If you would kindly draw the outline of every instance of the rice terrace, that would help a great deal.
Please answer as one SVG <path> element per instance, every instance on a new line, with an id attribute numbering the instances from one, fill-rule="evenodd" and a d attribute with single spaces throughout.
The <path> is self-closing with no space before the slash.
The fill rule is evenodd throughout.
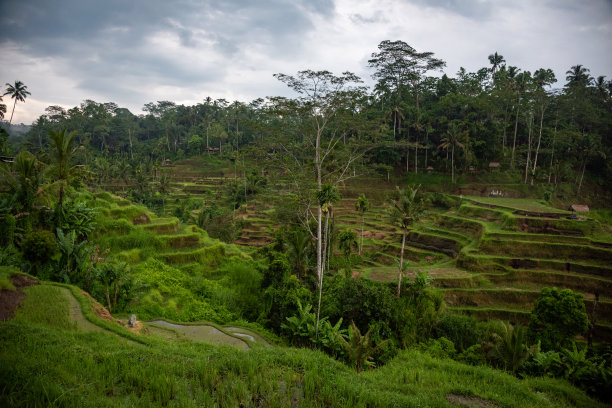
<path id="1" fill-rule="evenodd" d="M 517 67 L 498 52 L 488 54 L 489 65 L 451 72 L 444 53 L 418 49 L 401 40 L 381 40 L 357 58 L 360 72 L 295 69 L 286 61 L 270 74 L 262 95 L 245 100 L 262 85 L 238 74 L 226 83 L 234 68 L 226 58 L 251 58 L 269 43 L 257 29 L 248 52 L 234 37 L 220 35 L 269 12 L 259 6 L 235 6 L 241 17 L 228 19 L 224 7 L 181 5 L 218 29 L 210 50 L 189 15 L 160 5 L 144 7 L 142 18 L 163 23 L 170 30 L 145 37 L 168 55 L 143 57 L 131 30 L 151 28 L 121 5 L 107 6 L 117 14 L 111 22 L 105 11 L 92 6 L 90 39 L 83 31 L 73 40 L 84 47 L 100 47 L 100 54 L 82 62 L 98 75 L 86 78 L 83 67 L 75 63 L 74 76 L 82 81 L 65 91 L 86 90 L 97 97 L 116 91 L 118 103 L 48 97 L 36 70 L 61 79 L 51 56 L 34 71 L 22 68 L 26 80 L 6 83 L 0 110 L 0 407 L 603 407 L 612 405 L 612 83 L 583 65 L 547 68 Z M 62 52 L 60 36 L 12 1 L 0 7 L 6 28 L 21 22 L 41 29 L 0 43 L 11 59 L 21 52 L 36 52 L 38 35 L 54 38 L 56 52 Z M 136 80 L 138 87 L 118 87 L 101 70 L 113 55 L 92 32 L 102 29 L 113 44 L 120 36 L 133 54 L 115 68 Z M 384 21 L 347 13 L 341 1 L 333 1 L 325 25 L 335 20 L 339 29 Z M 276 12 L 304 31 L 298 16 L 313 19 L 327 6 L 276 4 Z M 171 49 L 175 41 L 179 49 L 208 50 L 207 57 L 226 67 L 219 73 L 191 54 Z M 234 86 L 229 103 L 213 82 L 198 79 L 203 66 L 222 86 Z M 450 15 L 452 6 L 407 4 L 414 13 L 435 7 Z M 185 96 L 206 84 L 212 95 Z M 144 96 L 156 101 L 133 107 L 133 100 Z M 131 16 L 133 25 L 123 29 L 121 15 Z M 30 124 L 16 123 L 35 110 Z M 346 44 L 346 55 L 354 55 L 356 45 Z M 168 68 L 174 73 L 171 82 L 162 75 Z M 68 15 L 78 16 L 78 10 L 66 6 Z M 54 11 L 39 4 L 40 15 Z M 128 65 L 141 66 L 142 78 Z M 396 17 L 386 10 L 384 22 Z M 169 62 L 169 54 L 185 63 Z M 409 7 L 391 2 L 392 9 Z"/>

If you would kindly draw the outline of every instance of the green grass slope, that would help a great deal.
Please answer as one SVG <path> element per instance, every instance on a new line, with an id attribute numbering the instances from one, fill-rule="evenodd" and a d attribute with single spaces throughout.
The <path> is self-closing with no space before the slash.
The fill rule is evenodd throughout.
<path id="1" fill-rule="evenodd" d="M 459 405 L 513 407 L 596 407 L 603 406 L 563 381 L 541 378 L 519 379 L 490 368 L 469 366 L 449 360 L 440 360 L 413 350 L 402 352 L 386 366 L 358 374 L 352 369 L 316 351 L 278 347 L 256 348 L 244 352 L 225 346 L 215 346 L 192 342 L 171 342 L 148 336 L 137 336 L 110 322 L 102 323 L 84 306 L 83 311 L 88 320 L 102 326 L 100 332 L 85 332 L 71 320 L 70 303 L 62 286 L 44 284 L 25 289 L 26 297 L 14 319 L 0 323 L 0 406 L 123 407 L 131 406 L 210 407 L 305 407 L 322 406 L 345 407 L 450 407 Z M 83 307 L 88 299 L 78 296 L 78 290 L 71 288 Z"/>

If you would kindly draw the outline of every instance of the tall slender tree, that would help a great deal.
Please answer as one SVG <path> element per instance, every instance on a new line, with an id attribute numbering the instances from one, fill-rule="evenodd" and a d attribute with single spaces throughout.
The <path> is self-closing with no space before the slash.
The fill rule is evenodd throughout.
<path id="1" fill-rule="evenodd" d="M 421 219 L 424 211 L 424 206 L 423 201 L 419 194 L 419 186 L 414 187 L 409 187 L 406 191 L 397 187 L 394 195 L 390 202 L 390 218 L 392 223 L 400 228 L 402 232 L 402 240 L 398 276 L 397 298 L 400 296 L 403 273 L 404 254 L 406 239 L 409 230 L 415 222 Z"/>
<path id="2" fill-rule="evenodd" d="M 6 82 L 6 92 L 2 95 L 10 95 L 13 100 L 14 98 L 14 104 L 9 122 L 9 125 L 12 124 L 12 120 L 17 101 L 25 102 L 26 97 L 31 94 L 27 89 L 27 85 L 24 85 L 22 81 L 17 81 L 12 85 Z"/>
<path id="3" fill-rule="evenodd" d="M 333 179 L 332 186 L 345 179 L 348 170 L 355 160 L 362 155 L 359 145 L 341 143 L 343 136 L 342 132 L 332 132 L 335 126 L 334 121 L 338 116 L 337 114 L 364 96 L 364 89 L 360 78 L 349 72 L 337 76 L 328 71 L 320 71 L 304 70 L 293 76 L 282 74 L 273 75 L 300 95 L 295 101 L 282 98 L 275 99 L 276 109 L 297 119 L 299 136 L 305 143 L 302 147 L 296 145 L 294 140 L 282 145 L 281 150 L 285 153 L 289 152 L 289 144 L 296 148 L 299 154 L 291 154 L 291 159 L 284 154 L 285 160 L 292 160 L 292 166 L 298 166 L 293 172 L 297 179 L 302 178 L 296 185 L 300 185 L 302 181 L 308 183 L 299 173 L 303 173 L 307 168 L 304 162 L 304 145 L 314 149 L 312 161 L 307 160 L 307 166 L 312 165 L 311 169 L 314 176 L 314 186 L 317 192 L 321 192 L 324 182 L 325 172 L 329 170 L 328 178 Z M 308 228 L 311 215 L 316 221 L 316 233 L 312 234 L 316 242 L 317 253 L 316 266 L 319 296 L 319 306 L 321 301 L 325 257 L 323 249 L 324 235 L 323 236 L 324 201 L 316 200 L 316 214 L 312 214 L 309 209 L 305 212 L 304 223 Z M 335 160 L 333 153 L 345 148 L 346 154 L 341 161 Z M 317 313 L 316 331 L 318 335 L 320 309 Z"/>
<path id="4" fill-rule="evenodd" d="M 371 205 L 363 192 L 358 198 L 355 204 L 356 211 L 360 214 L 362 218 L 361 233 L 359 249 L 359 255 L 361 255 L 363 251 L 364 226 L 365 211 L 366 213 Z"/>
<path id="5" fill-rule="evenodd" d="M 451 149 L 451 167 L 452 183 L 455 184 L 455 163 L 454 158 L 455 146 L 464 150 L 468 147 L 465 140 L 468 134 L 468 130 L 461 130 L 459 126 L 456 122 L 451 122 L 445 135 L 441 140 L 441 143 L 438 148 Z"/>
<path id="6" fill-rule="evenodd" d="M 494 79 L 496 71 L 505 61 L 504 57 L 496 52 L 494 54 L 490 54 L 488 57 L 489 61 L 491 65 L 491 75 L 493 79 Z"/>

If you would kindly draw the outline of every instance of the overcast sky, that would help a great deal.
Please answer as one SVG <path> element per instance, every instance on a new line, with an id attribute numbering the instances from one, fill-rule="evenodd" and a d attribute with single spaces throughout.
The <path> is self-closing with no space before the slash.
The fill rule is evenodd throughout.
<path id="1" fill-rule="evenodd" d="M 565 82 L 565 73 L 572 65 L 581 64 L 590 69 L 593 76 L 605 75 L 612 80 L 612 0 L 520 0 L 504 1 L 482 0 L 295 0 L 233 0 L 229 1 L 195 0 L 0 0 L 0 83 L 24 81 L 32 95 L 17 105 L 13 123 L 31 123 L 50 105 L 75 106 L 89 98 L 101 103 L 112 101 L 139 114 L 145 102 L 169 100 L 184 104 L 197 104 L 207 96 L 247 102 L 259 97 L 290 94 L 289 90 L 271 75 L 279 72 L 291 74 L 304 69 L 325 69 L 338 73 L 349 70 L 371 83 L 367 61 L 382 40 L 402 40 L 420 51 L 430 51 L 447 62 L 446 73 L 452 77 L 462 65 L 470 72 L 489 65 L 487 56 L 496 51 L 505 57 L 507 63 L 532 72 L 539 68 L 553 68 L 561 85 Z M 10 116 L 12 101 L 7 95 L 4 99 Z"/>

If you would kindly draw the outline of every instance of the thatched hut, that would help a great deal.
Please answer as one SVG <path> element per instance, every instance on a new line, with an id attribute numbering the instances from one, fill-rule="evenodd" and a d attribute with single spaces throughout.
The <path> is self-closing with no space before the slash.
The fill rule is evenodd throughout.
<path id="1" fill-rule="evenodd" d="M 489 171 L 498 170 L 501 168 L 501 164 L 498 162 L 490 162 L 489 165 Z"/>
<path id="2" fill-rule="evenodd" d="M 589 207 L 586 205 L 573 204 L 569 207 L 569 211 L 580 213 L 588 213 L 589 211 Z"/>

